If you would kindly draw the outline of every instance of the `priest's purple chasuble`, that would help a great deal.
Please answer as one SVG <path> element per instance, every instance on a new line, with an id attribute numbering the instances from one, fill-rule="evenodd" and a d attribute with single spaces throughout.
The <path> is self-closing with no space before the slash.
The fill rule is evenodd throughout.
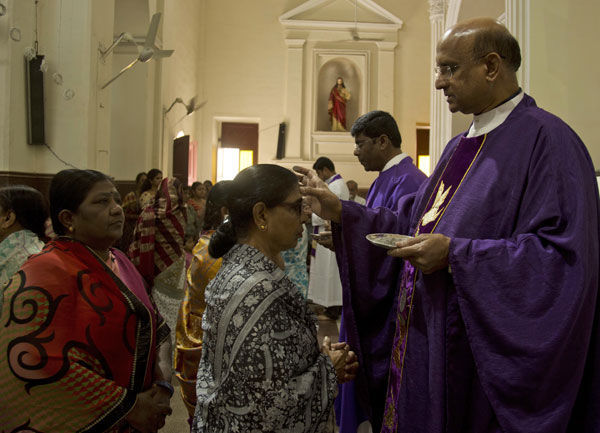
<path id="1" fill-rule="evenodd" d="M 364 267 L 365 257 L 378 258 L 385 250 L 370 245 L 363 236 L 375 232 L 411 234 L 436 233 L 450 237 L 449 268 L 425 275 L 407 264 L 402 273 L 396 303 L 395 332 L 388 344 L 393 347 L 383 431 L 396 433 L 481 432 L 591 433 L 600 431 L 600 336 L 599 273 L 600 205 L 592 161 L 581 139 L 561 120 L 539 108 L 527 94 L 506 120 L 483 137 L 471 138 L 457 136 L 448 143 L 434 172 L 416 194 L 403 197 L 395 213 L 385 208 L 367 209 L 354 203 L 343 202 L 337 242 L 346 249 L 344 268 L 351 274 L 366 273 L 372 285 L 377 281 L 377 269 Z M 369 297 L 352 300 L 356 304 L 370 302 Z M 372 321 L 381 320 L 373 313 Z"/>

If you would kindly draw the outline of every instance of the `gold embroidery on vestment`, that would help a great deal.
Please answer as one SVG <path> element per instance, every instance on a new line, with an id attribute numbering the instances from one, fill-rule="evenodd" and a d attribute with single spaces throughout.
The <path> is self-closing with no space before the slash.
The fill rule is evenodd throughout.
<path id="1" fill-rule="evenodd" d="M 391 397 L 386 406 L 384 414 L 384 425 L 387 429 L 391 430 L 393 427 L 395 416 L 395 400 L 394 395 L 393 388 L 390 388 Z"/>
<path id="2" fill-rule="evenodd" d="M 446 190 L 444 190 L 444 183 L 445 182 L 441 181 L 433 204 L 430 210 L 423 216 L 421 225 L 424 226 L 436 220 L 439 216 L 443 209 L 442 205 L 443 205 L 452 187 L 451 186 Z"/>

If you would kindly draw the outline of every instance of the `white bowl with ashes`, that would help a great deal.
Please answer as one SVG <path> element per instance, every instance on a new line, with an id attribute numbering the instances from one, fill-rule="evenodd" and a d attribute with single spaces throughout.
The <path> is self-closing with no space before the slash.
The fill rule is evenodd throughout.
<path id="1" fill-rule="evenodd" d="M 390 233 L 373 233 L 366 235 L 366 239 L 375 245 L 383 248 L 390 249 L 397 248 L 396 243 L 403 240 L 412 238 L 412 236 Z"/>

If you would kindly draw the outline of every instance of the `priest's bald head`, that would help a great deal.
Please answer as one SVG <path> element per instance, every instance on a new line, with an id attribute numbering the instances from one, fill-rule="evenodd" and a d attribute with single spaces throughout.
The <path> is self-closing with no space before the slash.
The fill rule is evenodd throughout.
<path id="1" fill-rule="evenodd" d="M 444 91 L 451 112 L 459 111 L 466 114 L 480 114 L 496 107 L 516 93 L 519 89 L 516 72 L 520 66 L 521 58 L 518 42 L 503 25 L 490 18 L 477 18 L 459 23 L 447 30 L 437 46 L 435 87 Z"/>

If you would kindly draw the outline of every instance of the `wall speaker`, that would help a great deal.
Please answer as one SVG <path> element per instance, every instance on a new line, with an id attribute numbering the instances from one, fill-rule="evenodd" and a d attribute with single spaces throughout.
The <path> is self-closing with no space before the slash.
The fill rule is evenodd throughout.
<path id="1" fill-rule="evenodd" d="M 27 98 L 27 111 L 28 143 L 35 145 L 45 145 L 44 112 L 44 82 L 43 72 L 40 67 L 44 58 L 44 55 L 37 55 L 29 61 L 26 57 L 26 76 Z"/>
<path id="2" fill-rule="evenodd" d="M 276 159 L 283 159 L 285 155 L 285 145 L 286 127 L 286 123 L 282 121 L 279 125 L 278 141 L 277 146 Z"/>

